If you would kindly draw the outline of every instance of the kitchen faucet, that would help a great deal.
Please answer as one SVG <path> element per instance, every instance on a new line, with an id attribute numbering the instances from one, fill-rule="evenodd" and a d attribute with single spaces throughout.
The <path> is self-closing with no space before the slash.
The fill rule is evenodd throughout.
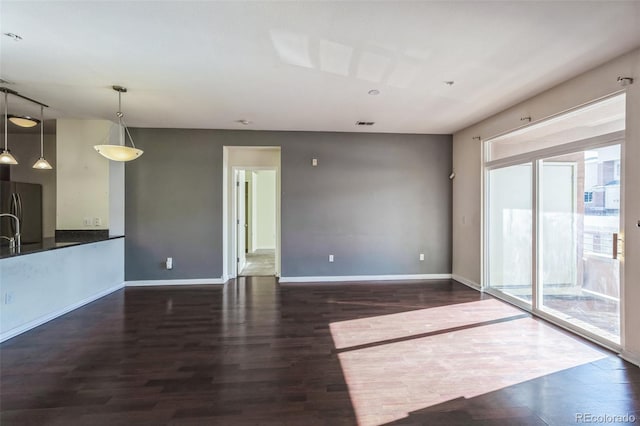
<path id="1" fill-rule="evenodd" d="M 0 217 L 9 217 L 15 220 L 16 226 L 16 231 L 13 237 L 0 236 L 8 240 L 9 240 L 10 247 L 11 249 L 20 248 L 21 242 L 20 225 L 20 221 L 18 217 L 12 214 L 6 213 L 0 213 Z"/>

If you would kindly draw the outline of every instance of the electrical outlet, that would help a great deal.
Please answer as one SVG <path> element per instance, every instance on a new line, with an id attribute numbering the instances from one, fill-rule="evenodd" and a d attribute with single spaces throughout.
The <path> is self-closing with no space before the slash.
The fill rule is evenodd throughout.
<path id="1" fill-rule="evenodd" d="M 7 305 L 12 304 L 14 299 L 13 292 L 6 292 L 4 295 L 4 304 Z"/>
<path id="2" fill-rule="evenodd" d="M 102 221 L 100 217 L 95 217 L 93 222 L 95 226 L 100 226 L 102 225 Z"/>
<path id="3" fill-rule="evenodd" d="M 167 257 L 166 262 L 166 268 L 167 270 L 171 270 L 173 267 L 173 261 L 172 257 Z"/>
<path id="4" fill-rule="evenodd" d="M 425 260 L 425 256 L 424 253 L 420 253 L 419 255 L 419 259 L 420 261 L 424 261 Z"/>
<path id="5" fill-rule="evenodd" d="M 328 258 L 329 263 L 330 262 L 334 262 L 334 255 L 330 254 Z"/>

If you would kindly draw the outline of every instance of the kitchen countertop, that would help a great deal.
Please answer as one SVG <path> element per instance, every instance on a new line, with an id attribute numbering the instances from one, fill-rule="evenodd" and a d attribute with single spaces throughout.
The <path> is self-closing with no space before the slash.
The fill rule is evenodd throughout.
<path id="1" fill-rule="evenodd" d="M 30 254 L 80 245 L 110 240 L 120 238 L 124 238 L 124 234 L 117 236 L 112 236 L 92 238 L 75 241 L 62 240 L 54 238 L 45 238 L 42 243 L 38 243 L 22 244 L 20 249 L 11 249 L 7 246 L 0 247 L 0 259 L 1 259 Z"/>

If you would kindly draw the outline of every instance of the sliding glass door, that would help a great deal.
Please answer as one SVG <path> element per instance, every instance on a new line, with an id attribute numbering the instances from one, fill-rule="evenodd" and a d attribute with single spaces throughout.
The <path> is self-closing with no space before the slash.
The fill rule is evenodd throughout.
<path id="1" fill-rule="evenodd" d="M 489 277 L 492 288 L 498 289 L 504 293 L 530 305 L 532 297 L 532 169 L 531 162 L 492 170 L 488 172 L 489 195 L 488 227 L 489 231 Z"/>
<path id="2" fill-rule="evenodd" d="M 619 235 L 621 227 L 621 180 L 623 163 L 622 152 L 625 124 L 625 97 L 623 93 L 498 137 L 485 141 L 485 285 L 489 292 L 613 347 L 620 344 L 621 262 L 623 255 L 623 242 Z"/>
<path id="3" fill-rule="evenodd" d="M 540 309 L 575 326 L 618 343 L 620 334 L 620 267 L 616 237 L 620 229 L 620 145 L 616 144 L 544 159 L 540 160 L 539 237 L 539 255 Z"/>

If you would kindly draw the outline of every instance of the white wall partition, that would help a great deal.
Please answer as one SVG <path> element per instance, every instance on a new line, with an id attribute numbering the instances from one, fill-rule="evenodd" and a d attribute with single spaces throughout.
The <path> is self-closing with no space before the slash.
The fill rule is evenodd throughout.
<path id="1" fill-rule="evenodd" d="M 10 303 L 3 303 L 0 313 L 0 342 L 44 323 L 114 291 L 124 286 L 124 237 L 109 240 L 0 259 L 0 294 L 10 298 Z"/>

